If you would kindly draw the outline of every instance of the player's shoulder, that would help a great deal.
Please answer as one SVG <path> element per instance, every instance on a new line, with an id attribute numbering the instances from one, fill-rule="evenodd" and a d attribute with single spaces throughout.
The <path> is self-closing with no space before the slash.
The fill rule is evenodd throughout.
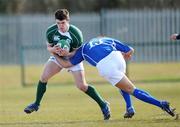
<path id="1" fill-rule="evenodd" d="M 82 45 L 81 44 L 83 41 L 83 35 L 80 29 L 77 27 L 71 24 L 69 28 L 69 29 L 68 33 L 69 31 L 70 35 L 71 36 L 74 43 L 78 43 L 78 45 Z"/>
<path id="2" fill-rule="evenodd" d="M 47 36 L 57 31 L 58 28 L 56 24 L 53 24 L 47 28 L 46 33 Z"/>
<path id="3" fill-rule="evenodd" d="M 74 25 L 71 24 L 69 28 L 69 31 L 73 33 L 82 33 L 80 29 Z"/>

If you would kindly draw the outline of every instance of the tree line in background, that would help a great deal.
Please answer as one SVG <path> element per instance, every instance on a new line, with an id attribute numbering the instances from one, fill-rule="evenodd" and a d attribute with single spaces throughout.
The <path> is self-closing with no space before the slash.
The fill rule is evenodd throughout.
<path id="1" fill-rule="evenodd" d="M 102 8 L 107 9 L 133 9 L 152 8 L 158 9 L 169 8 L 173 8 L 175 9 L 180 7 L 180 0 L 0 0 L 0 13 L 3 14 L 18 14 L 37 13 L 42 13 L 46 14 L 54 12 L 56 9 L 61 8 L 67 8 L 71 13 L 82 12 L 99 12 Z"/>

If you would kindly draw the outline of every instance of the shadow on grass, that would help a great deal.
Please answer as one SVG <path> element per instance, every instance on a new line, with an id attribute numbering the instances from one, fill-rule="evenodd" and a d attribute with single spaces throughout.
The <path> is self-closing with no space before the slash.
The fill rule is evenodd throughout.
<path id="1" fill-rule="evenodd" d="M 180 78 L 176 79 L 170 79 L 166 78 L 168 79 L 154 79 L 140 80 L 133 80 L 135 81 L 131 80 L 135 83 L 173 83 L 180 82 Z M 75 85 L 74 82 L 67 82 L 69 81 L 65 82 L 53 83 L 49 83 L 49 85 L 54 86 L 62 86 L 71 85 Z M 89 83 L 97 85 L 100 84 L 105 84 L 109 83 L 105 80 L 100 80 L 102 81 L 93 81 L 89 82 Z M 37 85 L 34 83 L 28 83 L 23 86 L 25 87 L 31 87 Z"/>
<path id="2" fill-rule="evenodd" d="M 153 119 L 155 120 L 149 119 L 151 120 L 137 119 L 112 119 L 107 121 L 99 120 L 95 120 L 79 121 L 67 121 L 51 122 L 14 122 L 0 123 L 0 126 L 7 126 L 14 125 L 12 126 L 19 125 L 32 125 L 30 126 L 39 125 L 68 125 L 83 124 L 96 124 L 94 123 L 101 124 L 108 124 L 119 123 L 123 124 L 127 123 L 127 122 L 132 124 L 134 123 L 138 124 L 137 123 L 141 124 L 158 123 L 165 123 L 163 122 L 169 123 L 173 122 L 173 123 L 178 121 L 179 123 L 180 121 L 178 120 L 176 120 L 168 118 L 161 118 L 157 119 Z"/>

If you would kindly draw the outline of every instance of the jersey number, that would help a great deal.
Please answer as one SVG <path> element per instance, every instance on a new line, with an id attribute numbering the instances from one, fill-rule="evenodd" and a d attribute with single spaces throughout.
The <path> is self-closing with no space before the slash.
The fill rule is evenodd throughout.
<path id="1" fill-rule="evenodd" d="M 100 39 L 94 39 L 89 42 L 90 46 L 89 44 L 90 48 L 88 49 L 90 49 L 94 47 L 103 43 Z"/>

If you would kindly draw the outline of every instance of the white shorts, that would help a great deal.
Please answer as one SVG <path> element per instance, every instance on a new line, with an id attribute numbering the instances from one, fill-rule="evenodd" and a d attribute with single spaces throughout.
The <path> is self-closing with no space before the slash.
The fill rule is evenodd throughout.
<path id="1" fill-rule="evenodd" d="M 68 71 L 72 72 L 77 71 L 84 71 L 84 67 L 82 62 L 80 63 L 69 68 L 68 69 L 67 67 Z M 60 66 L 60 62 L 59 64 L 58 62 L 54 56 L 50 56 L 49 60 L 47 61 L 51 61 L 55 63 L 60 67 L 63 68 L 61 64 Z"/>
<path id="2" fill-rule="evenodd" d="M 96 66 L 98 70 L 100 75 L 110 82 L 113 86 L 117 84 L 125 75 L 126 71 L 126 63 L 121 53 L 122 52 L 116 51 L 114 51 L 109 54 L 109 55 L 104 58 L 99 62 L 98 62 Z"/>

